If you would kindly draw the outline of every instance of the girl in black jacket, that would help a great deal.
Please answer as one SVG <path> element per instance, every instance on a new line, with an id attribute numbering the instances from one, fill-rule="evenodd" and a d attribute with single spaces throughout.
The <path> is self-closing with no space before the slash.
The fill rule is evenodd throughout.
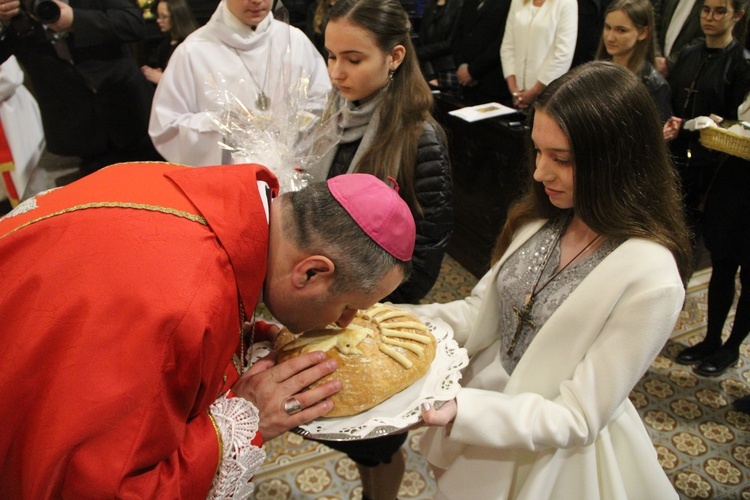
<path id="1" fill-rule="evenodd" d="M 676 137 L 671 146 L 675 161 L 682 177 L 686 207 L 696 229 L 702 227 L 705 245 L 711 256 L 712 272 L 708 290 L 708 312 L 706 336 L 703 341 L 680 352 L 675 359 L 680 363 L 696 365 L 695 371 L 702 376 L 719 376 L 738 361 L 741 344 L 750 331 L 750 236 L 747 223 L 747 170 L 750 166 L 747 162 L 706 148 L 700 144 L 698 134 L 684 129 L 684 121 L 713 113 L 731 121 L 738 118 L 738 108 L 750 91 L 750 55 L 744 46 L 747 23 L 747 0 L 705 0 L 701 12 L 701 26 L 706 37 L 704 43 L 683 50 L 675 63 L 670 78 L 673 94 L 673 107 L 678 116 L 671 119 Z M 726 342 L 722 344 L 722 331 L 735 295 L 735 278 L 739 268 L 742 288 L 731 333 Z M 698 207 L 708 190 L 702 219 Z"/>
<path id="2" fill-rule="evenodd" d="M 411 277 L 386 299 L 393 302 L 416 303 L 431 289 L 438 276 L 442 259 L 452 230 L 452 189 L 448 153 L 443 131 L 431 116 L 432 96 L 420 72 L 410 39 L 408 18 L 398 1 L 339 1 L 331 8 L 325 43 L 329 52 L 328 68 L 333 83 L 347 102 L 340 125 L 342 138 L 336 150 L 323 159 L 322 166 L 328 178 L 345 173 L 360 172 L 371 173 L 386 181 L 390 177 L 397 180 L 401 195 L 411 208 L 417 225 L 417 237 Z M 373 29 L 365 23 L 378 18 Z"/>
<path id="3" fill-rule="evenodd" d="M 750 64 L 743 40 L 746 29 L 745 6 L 748 0 L 705 0 L 701 16 L 701 25 L 706 35 L 705 42 L 683 50 L 671 70 L 669 81 L 672 92 L 672 107 L 675 115 L 665 124 L 665 138 L 672 140 L 670 147 L 682 181 L 688 220 L 694 233 L 700 230 L 700 203 L 706 192 L 721 155 L 702 146 L 699 141 L 699 132 L 684 129 L 684 123 L 692 118 L 714 114 L 722 117 L 726 120 L 737 120 L 737 108 L 742 102 L 750 87 Z"/>
<path id="4" fill-rule="evenodd" d="M 400 303 L 416 303 L 431 289 L 437 278 L 453 224 L 450 165 L 443 131 L 430 115 L 432 95 L 421 73 L 411 40 L 409 19 L 398 0 L 338 0 L 331 8 L 325 34 L 325 43 L 328 53 L 328 68 L 333 84 L 348 102 L 340 124 L 342 138 L 336 150 L 323 159 L 321 167 L 329 177 L 352 172 L 372 173 L 387 182 L 389 178 L 397 180 L 402 198 L 409 204 L 416 222 L 416 244 L 412 261 L 412 276 L 384 300 Z M 404 457 L 400 449 L 408 434 L 404 433 L 361 441 L 326 442 L 329 446 L 346 453 L 357 463 L 363 485 L 363 498 L 392 499 L 396 497 L 405 469 Z"/>
<path id="5" fill-rule="evenodd" d="M 655 102 L 662 122 L 666 122 L 672 115 L 670 87 L 666 80 L 655 68 L 655 30 L 653 6 L 649 0 L 615 0 L 609 5 L 605 14 L 604 28 L 596 58 L 600 60 L 609 60 L 626 67 L 641 78 Z"/>

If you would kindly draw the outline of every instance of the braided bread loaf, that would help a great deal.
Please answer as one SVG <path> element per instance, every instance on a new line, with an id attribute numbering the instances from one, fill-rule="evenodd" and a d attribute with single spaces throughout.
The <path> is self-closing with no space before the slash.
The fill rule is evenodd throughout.
<path id="1" fill-rule="evenodd" d="M 436 352 L 436 340 L 425 325 L 410 313 L 385 304 L 376 304 L 369 309 L 359 312 L 348 328 L 342 329 L 334 325 L 321 329 L 308 331 L 296 336 L 284 328 L 280 334 L 275 347 L 279 350 L 278 362 L 309 352 L 320 350 L 338 362 L 338 370 L 316 382 L 313 387 L 332 379 L 339 379 L 342 383 L 342 390 L 330 398 L 334 403 L 334 409 L 325 416 L 330 417 L 355 415 L 373 407 L 413 384 L 427 372 Z"/>

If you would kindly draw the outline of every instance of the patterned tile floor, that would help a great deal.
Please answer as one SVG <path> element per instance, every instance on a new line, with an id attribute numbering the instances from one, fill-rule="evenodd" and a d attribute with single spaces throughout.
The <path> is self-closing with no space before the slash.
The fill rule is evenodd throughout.
<path id="1" fill-rule="evenodd" d="M 697 272 L 689 288 L 689 299 L 671 338 L 646 374 L 633 390 L 630 397 L 641 415 L 659 455 L 661 463 L 682 498 L 750 499 L 750 415 L 733 410 L 732 402 L 735 398 L 750 394 L 750 345 L 747 341 L 742 345 L 740 363 L 720 377 L 712 378 L 698 375 L 689 367 L 674 363 L 673 358 L 685 347 L 702 341 L 705 332 L 707 283 L 711 271 Z M 725 340 L 731 327 L 732 314 L 724 328 Z"/>
<path id="2" fill-rule="evenodd" d="M 671 339 L 631 394 L 631 399 L 638 409 L 657 450 L 662 465 L 683 499 L 704 498 L 732 500 L 739 499 L 750 500 L 750 415 L 735 411 L 730 404 L 737 397 L 750 393 L 750 344 L 743 344 L 740 363 L 719 378 L 707 378 L 696 375 L 691 369 L 673 362 L 674 355 L 687 345 L 693 345 L 702 339 L 705 326 L 706 308 L 706 287 L 711 270 L 701 270 L 694 275 L 688 290 L 688 299 Z M 255 479 L 256 489 L 253 498 L 259 500 L 301 499 L 332 500 L 358 500 L 362 496 L 356 465 L 340 453 L 291 433 L 287 433 L 266 444 L 268 459 Z M 435 484 L 427 463 L 417 450 L 417 444 L 423 430 L 411 431 L 406 447 L 407 469 L 398 498 L 424 500 L 434 498 Z M 475 278 L 450 257 L 446 256 L 439 281 L 425 300 L 446 302 L 468 295 L 476 282 Z M 731 316 L 725 331 L 731 326 Z"/>

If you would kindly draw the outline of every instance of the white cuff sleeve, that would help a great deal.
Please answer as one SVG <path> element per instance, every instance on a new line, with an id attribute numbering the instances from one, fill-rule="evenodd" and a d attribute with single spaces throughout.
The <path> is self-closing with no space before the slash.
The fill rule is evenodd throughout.
<path id="1" fill-rule="evenodd" d="M 219 430 L 223 444 L 223 456 L 208 496 L 209 499 L 232 498 L 241 499 L 246 498 L 253 492 L 253 485 L 251 481 L 253 477 L 266 458 L 266 452 L 250 443 L 258 431 L 259 419 L 259 410 L 249 401 L 240 397 L 229 398 L 222 396 L 211 405 L 209 410 Z"/>

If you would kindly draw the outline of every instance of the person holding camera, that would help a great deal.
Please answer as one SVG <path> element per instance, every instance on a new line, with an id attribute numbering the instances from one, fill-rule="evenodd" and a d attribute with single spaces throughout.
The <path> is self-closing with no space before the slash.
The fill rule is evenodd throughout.
<path id="1" fill-rule="evenodd" d="M 27 74 L 41 110 L 48 152 L 64 156 L 76 156 L 82 158 L 81 171 L 86 174 L 112 163 L 124 161 L 161 159 L 151 143 L 147 131 L 153 88 L 142 74 L 127 44 L 144 39 L 145 31 L 141 10 L 128 0 L 70 0 L 66 3 L 55 0 L 0 0 L 0 20 L 2 27 L 0 38 L 0 63 L 14 54 Z"/>

